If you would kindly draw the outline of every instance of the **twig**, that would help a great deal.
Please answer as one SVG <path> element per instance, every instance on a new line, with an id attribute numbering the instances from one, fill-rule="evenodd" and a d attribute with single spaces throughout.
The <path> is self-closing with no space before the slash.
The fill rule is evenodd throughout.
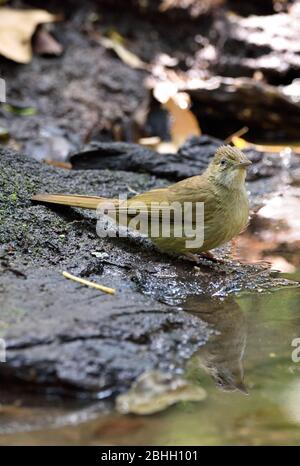
<path id="1" fill-rule="evenodd" d="M 112 294 L 112 295 L 116 293 L 116 290 L 112 288 L 106 287 L 102 285 L 83 279 L 79 277 L 77 277 L 65 271 L 62 272 L 62 273 L 64 277 L 84 285 L 95 288 L 96 289 L 108 294 Z"/>
<path id="2" fill-rule="evenodd" d="M 140 194 L 140 193 L 132 188 L 128 185 L 127 186 L 128 191 L 132 193 L 133 194 L 137 195 Z"/>
<path id="3" fill-rule="evenodd" d="M 249 130 L 249 128 L 245 126 L 246 127 L 243 127 L 234 133 L 229 136 L 225 139 L 225 143 L 229 143 L 236 137 L 240 137 L 247 133 Z"/>

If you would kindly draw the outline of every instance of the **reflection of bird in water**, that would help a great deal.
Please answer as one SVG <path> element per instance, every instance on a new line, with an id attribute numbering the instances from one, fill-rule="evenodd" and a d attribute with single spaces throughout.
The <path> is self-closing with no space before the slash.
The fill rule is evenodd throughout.
<path id="1" fill-rule="evenodd" d="M 243 365 L 242 361 L 246 343 L 246 323 L 244 314 L 233 298 L 229 298 L 223 301 L 200 297 L 195 296 L 188 299 L 184 305 L 184 309 L 200 318 L 207 323 L 220 334 L 211 337 L 205 346 L 198 351 L 193 359 L 193 366 L 200 367 L 210 374 L 220 389 L 227 391 L 239 390 L 247 394 L 247 390 L 243 380 L 244 376 Z"/>

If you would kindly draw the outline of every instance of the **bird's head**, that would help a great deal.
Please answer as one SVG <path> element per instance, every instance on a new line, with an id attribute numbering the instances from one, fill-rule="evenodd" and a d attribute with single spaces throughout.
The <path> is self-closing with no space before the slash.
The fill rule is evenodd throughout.
<path id="1" fill-rule="evenodd" d="M 251 161 L 238 149 L 231 146 L 220 146 L 217 150 L 207 170 L 208 177 L 217 183 L 225 186 L 229 188 L 233 188 L 238 187 L 245 182 L 246 174 L 246 169 L 251 165 Z"/>

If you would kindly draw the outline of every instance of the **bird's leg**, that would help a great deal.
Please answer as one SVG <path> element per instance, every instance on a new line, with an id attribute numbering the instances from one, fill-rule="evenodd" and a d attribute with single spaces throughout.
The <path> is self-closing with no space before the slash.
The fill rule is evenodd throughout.
<path id="1" fill-rule="evenodd" d="M 187 252 L 183 254 L 183 256 L 185 259 L 190 261 L 191 262 L 195 262 L 193 263 L 198 264 L 199 262 L 199 256 L 190 252 Z"/>
<path id="2" fill-rule="evenodd" d="M 224 263 L 224 261 L 225 260 L 216 258 L 212 253 L 208 251 L 209 252 L 200 253 L 199 255 L 191 253 L 192 252 L 186 252 L 183 257 L 188 260 L 197 264 L 201 261 L 201 258 L 205 258 L 215 263 Z"/>
<path id="3" fill-rule="evenodd" d="M 200 254 L 200 257 L 202 257 L 217 263 L 219 262 L 223 262 L 223 260 L 221 259 L 217 259 L 211 252 L 207 251 L 208 252 L 204 252 Z"/>

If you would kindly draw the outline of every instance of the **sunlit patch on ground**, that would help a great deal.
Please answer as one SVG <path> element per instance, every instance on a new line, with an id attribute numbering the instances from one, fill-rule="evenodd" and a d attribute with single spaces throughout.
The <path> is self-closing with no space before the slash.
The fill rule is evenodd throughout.
<path id="1" fill-rule="evenodd" d="M 294 273 L 300 266 L 300 257 L 299 253 L 300 245 L 300 218 L 298 214 L 300 210 L 300 190 L 297 188 L 291 188 L 280 195 L 271 198 L 252 218 L 249 226 L 246 232 L 239 237 L 237 241 L 237 254 L 239 258 L 251 263 L 263 261 L 268 262 L 272 268 L 284 273 Z"/>

